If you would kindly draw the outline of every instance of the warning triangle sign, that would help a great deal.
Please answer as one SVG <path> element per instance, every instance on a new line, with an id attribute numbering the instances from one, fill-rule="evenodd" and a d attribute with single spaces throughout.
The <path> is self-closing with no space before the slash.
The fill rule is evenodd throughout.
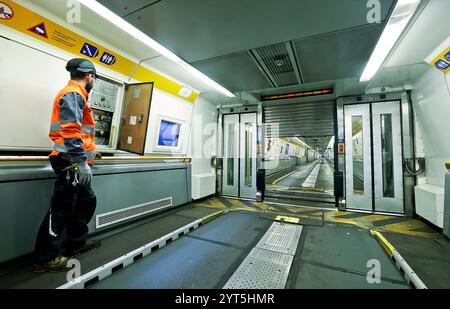
<path id="1" fill-rule="evenodd" d="M 44 22 L 42 23 L 41 23 L 28 29 L 30 31 L 47 39 L 48 39 L 48 37 L 46 27 Z"/>

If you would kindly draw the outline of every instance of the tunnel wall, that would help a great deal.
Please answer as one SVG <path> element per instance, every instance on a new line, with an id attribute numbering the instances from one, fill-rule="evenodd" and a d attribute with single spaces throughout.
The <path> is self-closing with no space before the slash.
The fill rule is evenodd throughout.
<path id="1" fill-rule="evenodd" d="M 268 161 L 264 161 L 263 166 L 263 167 L 266 171 L 266 177 L 274 174 L 283 170 L 285 170 L 289 169 L 306 162 L 306 158 L 304 157 L 297 157 L 293 156 L 286 159 L 280 159 Z"/>

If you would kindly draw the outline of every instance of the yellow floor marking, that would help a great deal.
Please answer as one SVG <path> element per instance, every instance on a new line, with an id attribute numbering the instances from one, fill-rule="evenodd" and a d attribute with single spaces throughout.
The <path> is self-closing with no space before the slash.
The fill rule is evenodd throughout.
<path id="1" fill-rule="evenodd" d="M 257 211 L 261 211 L 258 209 L 256 209 L 249 206 L 245 204 L 239 200 L 235 199 L 228 199 L 228 201 L 234 206 L 238 208 L 232 208 L 232 210 L 245 210 L 254 212 Z"/>
<path id="2" fill-rule="evenodd" d="M 341 216 L 353 214 L 352 212 L 342 211 L 339 211 L 335 212 L 330 212 L 334 217 L 339 216 Z"/>
<path id="3" fill-rule="evenodd" d="M 195 206 L 200 207 L 202 207 L 214 209 L 224 209 L 226 208 L 215 205 L 200 203 L 195 203 Z"/>
<path id="4" fill-rule="evenodd" d="M 386 229 L 382 227 L 377 228 L 375 229 L 382 232 L 389 232 L 401 234 L 426 238 L 434 238 L 439 236 L 439 233 L 435 232 L 427 233 L 423 232 L 419 232 L 411 231 L 400 229 L 391 229 L 393 228 Z"/>
<path id="5" fill-rule="evenodd" d="M 324 220 L 327 222 L 331 222 L 354 225 L 359 228 L 370 230 L 370 229 L 385 232 L 391 232 L 414 236 L 430 238 L 436 237 L 439 233 L 431 231 L 430 233 L 424 232 L 420 232 L 410 231 L 413 229 L 424 227 L 427 225 L 418 220 L 412 219 L 406 219 L 402 222 L 375 227 L 372 222 L 393 218 L 389 216 L 373 214 L 357 218 L 342 218 L 341 216 L 353 214 L 353 212 L 318 210 L 318 214 L 312 213 L 301 214 L 304 212 L 314 210 L 310 208 L 295 207 L 277 204 L 280 209 L 275 208 L 268 204 L 257 202 L 252 203 L 259 208 L 253 208 L 248 206 L 236 199 L 227 199 L 234 207 L 229 210 L 234 211 L 265 212 L 269 212 L 283 215 L 288 218 L 290 214 L 289 211 L 293 212 L 300 218 L 307 218 L 316 219 L 321 216 L 322 211 L 324 212 Z M 196 206 L 217 209 L 228 209 L 228 207 L 217 198 L 214 198 L 195 204 Z"/>
<path id="6" fill-rule="evenodd" d="M 384 215 L 380 215 L 372 214 L 374 215 L 369 215 L 361 217 L 355 218 L 355 220 L 360 221 L 364 221 L 373 222 L 385 220 L 389 219 L 393 219 L 391 218 L 393 217 Z"/>
<path id="7" fill-rule="evenodd" d="M 223 208 L 228 208 L 227 206 L 218 199 L 216 198 L 215 198 L 211 200 L 211 204 L 218 207 Z"/>
<path id="8" fill-rule="evenodd" d="M 326 216 L 325 221 L 330 222 L 341 223 L 354 225 L 360 228 L 364 229 L 368 229 L 370 228 L 366 225 L 362 224 L 358 222 L 356 222 L 350 219 L 334 218 L 336 219 L 329 220 Z"/>
<path id="9" fill-rule="evenodd" d="M 308 214 L 314 215 L 314 213 L 310 213 L 310 211 L 314 211 L 313 209 L 301 208 L 286 206 L 282 208 L 289 212 L 297 214 L 301 214 L 305 212 L 308 212 Z M 321 214 L 320 210 L 316 211 L 320 214 L 317 214 L 321 216 Z"/>
<path id="10" fill-rule="evenodd" d="M 275 221 L 279 221 L 284 222 L 298 224 L 300 220 L 299 218 L 284 216 L 277 216 L 275 219 Z"/>
<path id="11" fill-rule="evenodd" d="M 395 223 L 382 226 L 382 228 L 387 229 L 399 230 L 403 230 L 407 231 L 412 230 L 418 228 L 425 227 L 426 225 L 420 221 L 418 220 L 416 220 L 412 219 L 414 220 L 409 220 L 402 222 Z"/>
<path id="12" fill-rule="evenodd" d="M 269 211 L 280 212 L 279 210 L 271 206 L 268 206 L 265 210 L 265 211 Z"/>
<path id="13" fill-rule="evenodd" d="M 243 203 L 239 200 L 235 199 L 228 199 L 228 200 L 233 206 L 242 207 L 249 207 Z"/>

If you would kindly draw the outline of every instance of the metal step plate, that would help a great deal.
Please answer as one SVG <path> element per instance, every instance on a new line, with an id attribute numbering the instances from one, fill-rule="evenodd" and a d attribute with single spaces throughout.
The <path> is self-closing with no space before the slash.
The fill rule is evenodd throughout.
<path id="1" fill-rule="evenodd" d="M 291 224 L 276 222 L 275 221 L 256 246 L 256 248 L 264 249 L 291 255 L 295 255 L 296 250 L 303 227 L 300 225 Z"/>
<path id="2" fill-rule="evenodd" d="M 293 256 L 281 253 L 258 248 L 253 248 L 249 255 L 245 259 L 223 288 L 226 289 L 284 289 L 289 273 L 290 268 L 293 260 Z"/>

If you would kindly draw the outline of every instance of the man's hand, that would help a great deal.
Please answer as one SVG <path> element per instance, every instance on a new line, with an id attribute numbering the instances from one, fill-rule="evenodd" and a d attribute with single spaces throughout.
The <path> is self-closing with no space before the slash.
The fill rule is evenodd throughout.
<path id="1" fill-rule="evenodd" d="M 85 161 L 78 164 L 78 178 L 79 184 L 83 186 L 87 185 L 91 182 L 92 178 L 92 171 L 87 162 Z"/>

